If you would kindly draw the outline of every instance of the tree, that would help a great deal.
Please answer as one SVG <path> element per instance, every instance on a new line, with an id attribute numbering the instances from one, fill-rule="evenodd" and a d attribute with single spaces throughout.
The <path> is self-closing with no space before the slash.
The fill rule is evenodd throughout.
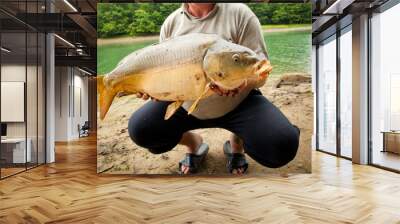
<path id="1" fill-rule="evenodd" d="M 152 14 L 142 9 L 139 9 L 134 12 L 134 20 L 129 26 L 129 34 L 132 35 L 138 35 L 153 34 L 159 32 L 159 26 L 157 26 L 156 22 L 152 18 Z"/>
<path id="2" fill-rule="evenodd" d="M 100 3 L 98 6 L 98 35 L 100 38 L 104 38 L 122 35 L 146 35 L 158 33 L 165 19 L 174 11 L 182 5 L 179 3 Z M 270 24 L 286 24 L 311 23 L 311 4 L 275 3 L 249 3 L 247 4 L 259 19 L 261 24 L 265 25 Z"/>

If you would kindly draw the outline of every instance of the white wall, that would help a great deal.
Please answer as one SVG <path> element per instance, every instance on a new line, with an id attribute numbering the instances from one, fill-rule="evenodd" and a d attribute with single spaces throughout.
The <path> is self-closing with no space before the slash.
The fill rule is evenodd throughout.
<path id="1" fill-rule="evenodd" d="M 25 82 L 26 69 L 25 65 L 11 64 L 6 64 L 1 66 L 1 81 L 9 81 L 11 82 L 16 81 L 21 82 Z M 8 137 L 25 137 L 25 122 L 7 122 L 7 133 Z M 28 97 L 27 101 L 29 103 L 33 101 L 32 98 L 36 98 L 36 88 L 32 94 L 28 91 L 27 95 Z M 35 120 L 36 122 L 36 114 L 28 114 L 28 122 Z M 27 66 L 28 75 L 36 68 L 32 66 Z M 8 108 L 1 108 L 2 110 L 6 110 Z M 33 125 L 28 125 L 29 128 Z M 29 134 L 28 132 L 28 137 L 30 137 Z M 36 85 L 36 82 L 33 84 Z"/>
<path id="2" fill-rule="evenodd" d="M 68 110 L 69 106 L 68 102 L 69 98 L 68 94 L 69 90 L 68 91 L 69 85 L 69 78 L 68 73 L 69 69 L 66 67 L 56 67 L 55 70 L 55 141 L 68 141 L 68 118 L 69 114 Z"/>
<path id="3" fill-rule="evenodd" d="M 73 118 L 72 120 L 71 118 L 71 128 L 72 126 L 71 134 L 74 138 L 78 138 L 79 133 L 77 128 L 78 124 L 83 125 L 85 121 L 88 121 L 88 78 L 80 75 L 82 75 L 83 74 L 79 72 L 77 76 L 76 71 L 78 70 L 75 70 L 74 81 L 73 86 L 74 84 L 74 93 L 73 91 L 74 96 L 70 96 L 74 99 Z"/>
<path id="4" fill-rule="evenodd" d="M 44 91 L 43 74 L 40 66 L 38 67 L 29 65 L 27 66 L 19 64 L 3 64 L 1 67 L 1 82 L 23 82 L 26 86 L 26 107 L 24 100 L 22 108 L 18 108 L 23 115 L 26 111 L 26 120 L 19 122 L 5 122 L 7 125 L 7 138 L 25 138 L 26 135 L 29 140 L 29 147 L 31 150 L 32 162 L 36 162 L 37 158 L 39 163 L 44 163 L 44 150 L 45 145 L 44 138 L 45 133 L 44 128 L 45 123 L 44 118 Z M 17 113 L 15 112 L 6 110 L 14 110 L 9 107 L 1 107 L 2 112 L 8 111 L 6 112 Z M 24 88 L 18 93 L 24 95 Z M 2 98 L 7 96 L 2 95 Z"/>
<path id="5" fill-rule="evenodd" d="M 25 68 L 26 70 L 25 65 L 20 65 L 17 64 L 13 65 L 2 65 L 1 68 L 1 81 L 16 81 L 25 82 L 25 73 L 26 75 Z M 7 123 L 7 136 L 10 137 L 25 137 L 25 123 L 23 122 L 10 122 L 12 123 Z M 2 110 L 7 108 L 1 108 L 1 110 Z"/>
<path id="6" fill-rule="evenodd" d="M 55 141 L 70 141 L 79 138 L 78 125 L 83 125 L 88 119 L 88 78 L 81 72 L 78 69 L 70 67 L 56 67 L 56 80 L 55 84 L 56 88 L 55 95 L 55 125 L 56 129 L 55 136 Z"/>

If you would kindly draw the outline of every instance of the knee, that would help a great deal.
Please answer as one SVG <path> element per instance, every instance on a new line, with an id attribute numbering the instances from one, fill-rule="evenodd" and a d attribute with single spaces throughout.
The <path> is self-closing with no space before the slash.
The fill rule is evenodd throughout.
<path id="1" fill-rule="evenodd" d="M 139 146 L 147 149 L 150 153 L 155 154 L 160 154 L 169 151 L 173 148 L 168 144 L 163 144 L 155 139 L 156 138 L 153 132 L 154 132 L 154 128 L 150 123 L 145 120 L 147 119 L 142 119 L 141 116 L 135 116 L 135 112 L 130 118 L 128 124 L 128 132 L 131 139 L 135 144 Z"/>
<path id="2" fill-rule="evenodd" d="M 145 147 L 150 143 L 150 128 L 147 124 L 145 120 L 141 119 L 140 116 L 135 116 L 135 112 L 130 118 L 128 124 L 128 132 L 131 139 L 134 143 L 140 146 Z"/>
<path id="3" fill-rule="evenodd" d="M 286 131 L 284 135 L 276 136 L 272 139 L 264 138 L 262 142 L 262 146 L 263 150 L 262 156 L 255 156 L 255 160 L 264 166 L 271 168 L 278 168 L 283 166 L 287 164 L 294 159 L 297 153 L 299 145 L 299 141 L 300 131 L 295 125 L 291 129 Z"/>
<path id="4" fill-rule="evenodd" d="M 275 147 L 278 152 L 277 155 L 276 159 L 277 160 L 272 163 L 273 168 L 276 168 L 281 167 L 287 164 L 294 159 L 297 153 L 299 145 L 299 141 L 300 131 L 297 126 L 293 126 L 289 132 L 289 129 L 285 136 L 282 136 L 278 141 Z"/>

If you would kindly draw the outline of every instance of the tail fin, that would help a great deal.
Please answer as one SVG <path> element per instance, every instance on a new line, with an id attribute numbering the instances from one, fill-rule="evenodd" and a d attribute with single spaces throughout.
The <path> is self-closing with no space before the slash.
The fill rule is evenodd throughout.
<path id="1" fill-rule="evenodd" d="M 116 96 L 117 92 L 111 89 L 107 89 L 104 83 L 104 76 L 97 76 L 97 90 L 99 95 L 100 113 L 100 119 L 103 120 L 109 109 L 115 96 Z"/>

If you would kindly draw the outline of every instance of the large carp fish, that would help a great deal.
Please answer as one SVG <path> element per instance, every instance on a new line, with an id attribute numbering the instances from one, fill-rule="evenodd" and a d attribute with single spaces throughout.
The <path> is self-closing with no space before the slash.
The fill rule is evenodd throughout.
<path id="1" fill-rule="evenodd" d="M 176 37 L 141 49 L 130 54 L 121 60 L 114 70 L 103 76 L 98 76 L 98 88 L 100 108 L 100 119 L 104 118 L 115 96 L 120 92 L 127 94 L 144 93 L 158 100 L 171 102 L 166 111 L 165 119 L 169 119 L 185 101 L 194 101 L 187 113 L 192 113 L 200 100 L 214 94 L 210 84 L 216 85 L 223 89 L 228 90 L 237 88 L 245 83 L 250 79 L 257 79 L 264 78 L 271 72 L 272 68 L 268 60 L 261 58 L 253 51 L 248 48 L 229 42 L 214 34 L 204 34 L 196 33 Z"/>

